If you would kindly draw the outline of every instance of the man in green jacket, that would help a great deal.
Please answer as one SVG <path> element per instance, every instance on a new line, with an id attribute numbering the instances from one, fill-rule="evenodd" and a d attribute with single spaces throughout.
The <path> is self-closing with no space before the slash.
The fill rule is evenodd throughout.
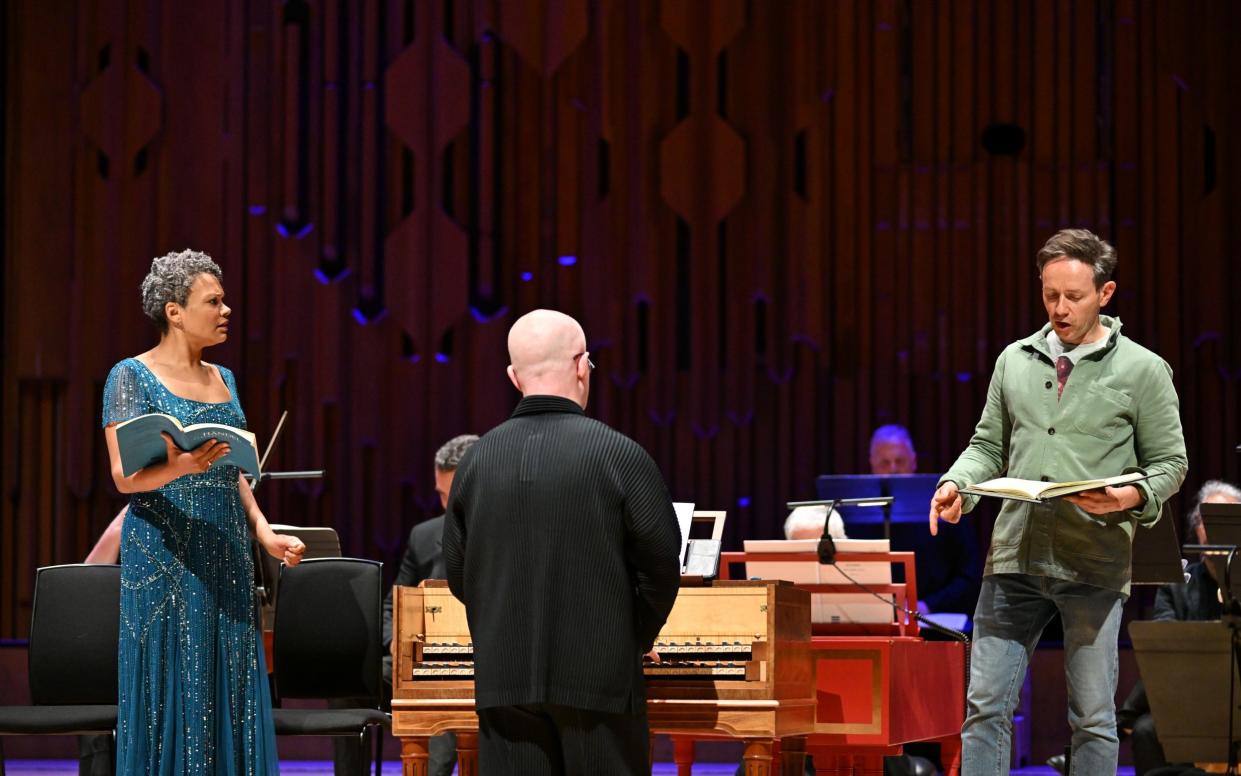
<path id="1" fill-rule="evenodd" d="M 1188 469 L 1177 396 L 1166 361 L 1121 334 L 1120 320 L 1099 314 L 1117 288 L 1112 276 L 1118 259 L 1112 246 L 1087 230 L 1065 228 L 1048 240 L 1036 257 L 1048 322 L 1040 331 L 1005 348 L 997 360 L 983 413 L 968 447 L 944 475 L 930 505 L 930 531 L 936 534 L 938 519 L 955 523 L 975 506 L 977 497 L 959 495 L 958 489 L 1005 473 L 1011 477 L 1052 482 L 1093 479 L 1141 469 L 1154 477 L 1135 484 L 1089 491 L 1040 504 L 1006 499 L 996 522 L 975 617 L 967 716 L 962 729 L 964 776 L 1009 773 L 1012 713 L 1028 662 L 1046 623 L 1058 612 L 1062 620 L 1072 742 L 1071 774 L 1092 776 L 1116 772 L 1118 748 L 1114 704 L 1117 676 L 1117 642 L 1122 605 L 1129 591 L 1133 531 L 1157 522 L 1163 503 L 1178 490 Z"/>

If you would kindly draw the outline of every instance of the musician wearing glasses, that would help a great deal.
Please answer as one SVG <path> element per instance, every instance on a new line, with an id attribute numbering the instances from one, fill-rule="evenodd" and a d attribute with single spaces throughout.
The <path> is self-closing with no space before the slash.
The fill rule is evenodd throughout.
<path id="1" fill-rule="evenodd" d="M 446 514 L 443 545 L 450 589 L 465 605 L 474 645 L 480 772 L 492 776 L 572 773 L 609 774 L 650 774 L 649 741 L 642 662 L 674 604 L 679 584 L 680 532 L 666 487 L 654 461 L 632 440 L 585 415 L 593 366 L 582 327 L 566 314 L 538 309 L 520 318 L 508 333 L 509 379 L 523 395 L 510 419 L 482 437 L 465 456 L 455 476 Z"/>

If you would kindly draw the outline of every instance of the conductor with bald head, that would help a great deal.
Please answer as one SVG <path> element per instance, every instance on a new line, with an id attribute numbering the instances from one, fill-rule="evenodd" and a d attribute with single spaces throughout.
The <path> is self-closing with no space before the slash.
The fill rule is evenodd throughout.
<path id="1" fill-rule="evenodd" d="M 509 332 L 507 377 L 523 396 L 509 420 L 484 435 L 463 458 L 453 483 L 445 520 L 443 547 L 450 590 L 465 604 L 474 646 L 476 706 L 480 723 L 479 765 L 484 774 L 649 774 L 649 740 L 642 663 L 674 603 L 679 583 L 680 533 L 665 484 L 654 460 L 632 439 L 585 415 L 593 366 L 582 327 L 572 317 L 550 310 L 537 310 L 520 317 Z"/>

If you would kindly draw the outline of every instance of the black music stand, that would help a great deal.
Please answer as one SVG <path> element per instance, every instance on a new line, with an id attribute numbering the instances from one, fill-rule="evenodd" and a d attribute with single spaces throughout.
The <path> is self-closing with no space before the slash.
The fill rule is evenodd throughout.
<path id="1" fill-rule="evenodd" d="M 1134 621 L 1129 624 L 1129 633 L 1162 747 L 1169 762 L 1224 762 L 1234 755 L 1231 745 L 1241 737 L 1241 715 L 1233 715 L 1229 725 L 1230 700 L 1238 695 L 1238 680 L 1231 670 L 1233 662 L 1231 629 L 1219 621 Z M 1233 693 L 1221 692 L 1220 678 L 1231 674 L 1233 682 Z"/>
<path id="2" fill-rule="evenodd" d="M 1223 759 L 1216 751 L 1222 748 L 1226 753 L 1228 774 L 1236 775 L 1241 748 L 1241 715 L 1237 714 L 1238 680 L 1241 675 L 1241 603 L 1236 595 L 1241 591 L 1241 581 L 1232 575 L 1241 542 L 1241 504 L 1225 504 L 1203 503 L 1199 507 L 1210 544 L 1186 545 L 1186 551 L 1200 553 L 1205 561 L 1213 566 L 1217 581 L 1221 576 L 1222 617 L 1210 637 L 1212 649 L 1208 656 L 1195 654 L 1192 660 L 1180 660 L 1185 664 L 1195 664 L 1181 669 L 1186 672 L 1201 667 L 1206 677 L 1202 695 L 1181 684 L 1174 685 L 1183 690 L 1192 690 L 1183 697 L 1194 699 L 1180 713 L 1210 726 L 1209 730 L 1216 731 L 1214 736 L 1201 731 L 1198 736 L 1214 743 L 1214 756 L 1195 759 L 1217 762 Z M 1223 719 L 1203 718 L 1198 707 L 1205 705 L 1213 709 L 1224 702 L 1226 724 Z M 1228 676 L 1229 691 L 1226 703 L 1218 690 L 1218 677 L 1225 672 Z M 1222 574 L 1217 558 L 1223 558 Z M 1202 668 L 1202 663 L 1211 663 L 1210 669 Z M 1182 652 L 1186 651 L 1186 645 L 1182 643 Z M 1220 702 L 1212 700 L 1217 695 Z M 1204 704 L 1205 698 L 1213 698 Z M 1161 724 L 1156 716 L 1157 727 Z"/>
<path id="3" fill-rule="evenodd" d="M 890 510 L 892 503 L 892 498 L 888 496 L 864 496 L 853 498 L 829 498 L 818 500 L 787 502 L 786 507 L 791 510 L 802 507 L 821 506 L 826 506 L 823 531 L 819 541 L 819 562 L 826 565 L 834 564 L 835 550 L 834 542 L 829 531 L 829 525 L 832 512 L 839 507 L 882 507 L 884 511 Z M 885 519 L 885 530 L 887 524 Z"/>
<path id="4" fill-rule="evenodd" d="M 1241 504 L 1231 503 L 1202 503 L 1199 507 L 1208 542 L 1212 546 L 1241 546 Z M 1231 578 L 1231 588 L 1229 592 L 1234 600 L 1241 600 L 1241 570 L 1235 562 L 1230 567 L 1227 574 L 1218 574 L 1221 564 L 1217 558 L 1204 558 L 1207 562 L 1211 562 L 1217 572 L 1216 578 Z"/>
<path id="5" fill-rule="evenodd" d="M 1131 584 L 1138 585 L 1184 584 L 1185 579 L 1176 527 L 1175 513 L 1170 502 L 1165 502 L 1159 520 L 1151 527 L 1136 526 L 1133 540 Z"/>
<path id="6" fill-rule="evenodd" d="M 263 550 L 255 537 L 250 542 L 255 575 L 256 604 L 259 608 L 260 621 L 266 630 L 271 630 L 275 599 L 281 562 L 274 559 Z M 275 472 L 265 471 L 266 463 L 273 450 L 287 419 L 288 411 L 283 410 L 258 466 L 261 474 L 256 477 L 249 473 L 244 474 L 253 491 L 257 491 L 263 481 L 268 480 L 323 478 L 326 470 L 310 470 Z M 316 532 L 311 538 L 303 539 L 306 546 L 305 559 L 320 557 L 335 557 L 340 555 L 339 538 L 333 528 L 313 528 L 308 530 Z M 275 531 L 281 533 L 298 535 L 300 531 Z M 279 526 L 284 529 L 292 526 Z"/>
<path id="7" fill-rule="evenodd" d="M 245 475 L 251 484 L 252 490 L 257 490 L 264 480 L 324 478 L 325 470 L 308 470 L 277 472 L 271 472 L 265 471 L 266 463 L 274 448 L 276 442 L 280 435 L 289 412 L 285 409 L 281 415 L 260 461 L 260 475 L 256 477 L 250 474 Z"/>
<path id="8" fill-rule="evenodd" d="M 883 523 L 883 538 L 891 539 L 891 523 L 923 523 L 927 521 L 928 506 L 938 484 L 940 474 L 920 474 L 886 475 L 861 474 L 857 475 L 821 475 L 816 478 L 816 491 L 822 502 L 839 499 L 843 502 L 839 511 L 847 524 L 858 525 Z M 849 508 L 850 501 L 875 497 L 891 498 L 892 502 L 881 511 Z"/>

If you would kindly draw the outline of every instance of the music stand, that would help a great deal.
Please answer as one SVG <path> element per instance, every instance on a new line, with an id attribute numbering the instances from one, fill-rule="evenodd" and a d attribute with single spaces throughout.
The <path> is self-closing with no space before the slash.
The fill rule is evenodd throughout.
<path id="1" fill-rule="evenodd" d="M 1206 502 L 1199 505 L 1201 515 L 1209 544 L 1219 546 L 1241 546 L 1241 504 L 1233 503 L 1212 503 Z M 1217 579 L 1230 577 L 1232 582 L 1229 592 L 1233 599 L 1241 600 L 1241 571 L 1234 563 L 1228 570 L 1230 574 L 1217 574 Z M 1215 558 L 1204 558 L 1220 571 L 1221 562 Z"/>
<path id="2" fill-rule="evenodd" d="M 707 524 L 712 526 L 711 537 L 706 539 L 687 538 L 684 564 L 681 571 L 683 585 L 695 585 L 718 576 L 723 533 L 726 517 L 726 511 L 693 511 L 689 526 Z"/>
<path id="3" fill-rule="evenodd" d="M 887 507 L 891 505 L 892 501 L 891 497 L 878 496 L 853 498 L 829 498 L 817 500 L 787 502 L 786 507 L 791 510 L 801 507 L 812 506 L 823 506 L 828 507 L 827 511 L 828 517 L 832 511 L 840 507 Z"/>
<path id="4" fill-rule="evenodd" d="M 893 496 L 881 496 L 879 497 L 863 497 L 847 499 L 836 498 L 813 501 L 788 502 L 786 507 L 793 509 L 803 506 L 812 506 L 825 505 L 827 509 L 823 533 L 818 542 L 817 555 L 821 565 L 835 565 L 835 544 L 828 531 L 827 523 L 833 510 L 838 506 L 874 507 L 881 506 L 886 511 L 892 507 Z M 968 642 L 968 636 L 931 620 L 919 612 L 909 609 L 905 611 L 924 627 L 942 634 L 954 640 Z M 865 586 L 849 579 L 861 589 L 866 590 Z M 906 578 L 904 583 L 908 584 L 912 581 Z M 889 523 L 885 522 L 885 533 Z"/>
<path id="5" fill-rule="evenodd" d="M 1165 502 L 1159 519 L 1152 527 L 1135 526 L 1132 554 L 1132 565 L 1131 584 L 1138 585 L 1182 584 L 1185 580 L 1181 560 L 1180 545 L 1175 526 L 1175 513 L 1170 502 Z"/>
<path id="6" fill-rule="evenodd" d="M 261 458 L 259 468 L 261 473 L 257 478 L 247 473 L 246 477 L 250 481 L 252 490 L 256 491 L 264 480 L 323 478 L 326 470 L 308 470 L 277 472 L 271 472 L 265 471 L 266 463 L 282 430 L 288 415 L 288 410 L 283 410 L 276 427 Z"/>
<path id="7" fill-rule="evenodd" d="M 274 616 L 274 606 L 281 562 L 268 555 L 260 546 L 256 538 L 251 538 L 251 553 L 254 567 L 256 599 L 264 629 L 270 631 Z M 305 559 L 320 557 L 340 557 L 340 546 L 338 536 L 333 528 L 312 528 L 287 530 L 295 527 L 271 525 L 275 533 L 295 534 L 306 546 Z M 323 478 L 325 470 L 313 470 L 274 472 L 265 471 L 266 464 L 279 438 L 288 415 L 288 410 L 283 410 L 259 462 L 260 475 L 256 477 L 248 473 L 244 475 L 250 483 L 252 492 L 257 490 L 264 480 Z"/>
<path id="8" fill-rule="evenodd" d="M 921 525 L 927 524 L 930 503 L 937 489 L 941 474 L 922 474 L 890 475 L 885 477 L 882 483 L 884 495 L 893 497 L 893 504 L 891 508 L 891 523 L 915 523 Z"/>
<path id="9" fill-rule="evenodd" d="M 875 475 L 820 475 L 815 479 L 816 493 L 819 499 L 823 501 L 879 497 L 883 495 L 880 477 Z M 846 524 L 871 524 L 882 523 L 887 526 L 886 508 L 881 511 L 853 508 L 841 504 L 838 510 Z"/>
<path id="10" fill-rule="evenodd" d="M 1199 508 L 1210 544 L 1187 545 L 1185 550 L 1201 553 L 1204 561 L 1211 564 L 1216 572 L 1216 578 L 1223 577 L 1220 587 L 1222 602 L 1221 624 L 1225 626 L 1229 641 L 1230 660 L 1226 660 L 1229 679 L 1229 692 L 1227 706 L 1227 773 L 1236 775 L 1241 749 L 1241 737 L 1237 729 L 1241 716 L 1236 714 L 1235 700 L 1238 694 L 1237 678 L 1241 673 L 1241 604 L 1237 596 L 1241 581 L 1232 577 L 1232 572 L 1241 542 L 1241 504 L 1202 503 Z M 1222 575 L 1216 558 L 1223 558 Z"/>
<path id="11" fill-rule="evenodd" d="M 831 515 L 838 507 L 881 507 L 885 510 L 890 509 L 892 501 L 891 497 L 861 497 L 857 498 L 831 498 L 820 500 L 787 502 L 786 507 L 792 510 L 802 507 L 821 506 L 826 507 L 822 534 L 819 538 L 817 551 L 820 564 L 825 565 L 834 565 L 836 552 L 833 538 L 830 534 L 829 527 Z"/>
<path id="12" fill-rule="evenodd" d="M 1232 672 L 1232 631 L 1219 621 L 1134 621 L 1129 624 L 1129 633 L 1162 747 L 1169 762 L 1224 762 L 1232 756 L 1230 744 L 1241 737 L 1241 716 L 1234 715 L 1229 726 L 1230 699 L 1238 693 L 1238 679 Z M 1220 680 L 1225 674 L 1233 677 L 1232 693 L 1221 692 Z M 1230 728 L 1231 736 L 1223 735 Z"/>
<path id="13" fill-rule="evenodd" d="M 928 506 L 941 474 L 918 474 L 884 475 L 862 474 L 858 475 L 821 475 L 816 478 L 816 492 L 822 501 L 840 499 L 844 502 L 839 510 L 847 525 L 883 524 L 883 538 L 891 539 L 891 523 L 924 523 L 927 519 Z M 891 504 L 880 511 L 850 508 L 848 504 L 851 500 L 884 497 L 891 499 Z"/>

